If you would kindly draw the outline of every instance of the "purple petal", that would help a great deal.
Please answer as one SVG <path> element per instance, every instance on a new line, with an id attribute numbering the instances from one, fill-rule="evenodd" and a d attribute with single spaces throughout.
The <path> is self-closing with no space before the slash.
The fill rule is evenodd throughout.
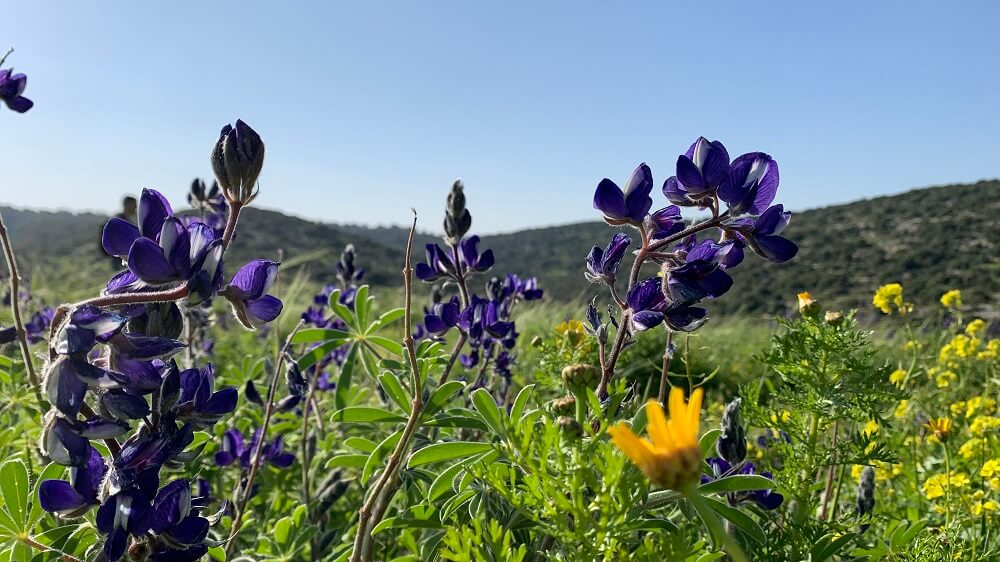
<path id="1" fill-rule="evenodd" d="M 207 536 L 209 529 L 209 521 L 203 517 L 191 516 L 185 519 L 175 526 L 170 529 L 167 534 L 176 542 L 185 545 L 193 545 L 203 542 Z"/>
<path id="2" fill-rule="evenodd" d="M 236 407 L 238 399 L 238 391 L 234 388 L 230 387 L 221 390 L 213 394 L 209 400 L 207 400 L 201 408 L 201 413 L 208 415 L 222 415 L 234 411 Z"/>
<path id="3" fill-rule="evenodd" d="M 24 113 L 33 107 L 33 102 L 29 99 L 22 96 L 17 96 L 12 98 L 8 98 L 4 100 L 9 108 L 14 111 L 20 113 Z"/>
<path id="4" fill-rule="evenodd" d="M 666 198 L 672 203 L 683 206 L 689 206 L 693 204 L 691 200 L 688 198 L 686 190 L 681 186 L 676 176 L 670 176 L 663 184 L 662 191 Z"/>
<path id="5" fill-rule="evenodd" d="M 766 236 L 779 235 L 790 222 L 791 212 L 784 212 L 783 205 L 778 204 L 771 207 L 764 211 L 757 220 L 753 228 L 754 235 Z"/>
<path id="6" fill-rule="evenodd" d="M 150 529 L 157 533 L 162 533 L 169 528 L 183 521 L 191 511 L 191 495 L 190 482 L 185 479 L 178 479 L 164 486 L 157 494 L 152 504 L 152 512 L 150 522 Z"/>
<path id="7" fill-rule="evenodd" d="M 61 358 L 50 369 L 45 382 L 46 392 L 49 402 L 65 415 L 74 419 L 80 411 L 87 388 L 86 384 L 77 376 L 76 369 L 69 359 Z"/>
<path id="8" fill-rule="evenodd" d="M 189 233 L 180 220 L 174 217 L 170 217 L 164 222 L 159 240 L 159 244 L 172 267 L 181 278 L 189 278 L 191 270 L 191 251 Z"/>
<path id="9" fill-rule="evenodd" d="M 172 216 L 172 210 L 168 202 L 164 196 L 157 191 L 147 188 L 142 191 L 138 207 L 138 213 L 139 229 L 143 237 L 154 239 L 160 234 L 163 223 L 167 217 Z"/>
<path id="10" fill-rule="evenodd" d="M 115 294 L 123 292 L 132 292 L 146 285 L 136 275 L 129 270 L 125 270 L 117 274 L 107 283 L 106 290 L 107 294 Z"/>
<path id="11" fill-rule="evenodd" d="M 238 297 L 242 300 L 251 300 L 258 299 L 266 293 L 277 276 L 279 263 L 261 259 L 256 259 L 243 266 L 233 277 L 230 282 L 230 288 L 235 289 Z"/>
<path id="12" fill-rule="evenodd" d="M 270 459 L 271 464 L 279 468 L 286 468 L 290 466 L 294 463 L 295 459 L 294 455 L 290 453 L 283 453 L 276 455 Z"/>
<path id="13" fill-rule="evenodd" d="M 45 511 L 62 515 L 67 515 L 89 505 L 90 502 L 67 482 L 60 480 L 44 480 L 39 487 L 39 503 Z"/>
<path id="14" fill-rule="evenodd" d="M 113 390 L 107 392 L 101 396 L 100 402 L 102 407 L 112 415 L 117 418 L 126 419 L 141 419 L 150 413 L 150 409 L 145 399 L 128 394 L 122 391 Z"/>
<path id="15" fill-rule="evenodd" d="M 664 318 L 664 314 L 660 312 L 644 310 L 633 314 L 632 319 L 634 328 L 638 331 L 642 331 L 653 328 L 661 323 Z"/>
<path id="16" fill-rule="evenodd" d="M 594 208 L 601 211 L 606 216 L 613 219 L 623 220 L 627 218 L 628 214 L 624 195 L 621 190 L 612 180 L 605 178 L 599 184 L 596 189 L 594 197 Z"/>
<path id="17" fill-rule="evenodd" d="M 682 155 L 678 157 L 676 165 L 677 180 L 682 184 L 687 191 L 693 194 L 699 194 L 705 191 L 707 187 L 700 171 L 696 164 L 686 156 Z"/>
<path id="18" fill-rule="evenodd" d="M 626 205 L 629 217 L 636 221 L 642 221 L 648 212 L 652 205 L 652 200 L 650 196 L 653 186 L 652 174 L 650 169 L 645 163 L 641 163 L 636 169 L 630 177 L 628 181 L 624 192 Z"/>
<path id="19" fill-rule="evenodd" d="M 795 243 L 785 238 L 778 236 L 757 236 L 752 238 L 752 246 L 757 253 L 762 257 L 770 261 L 781 263 L 792 259 L 798 253 L 798 248 Z"/>
<path id="20" fill-rule="evenodd" d="M 143 237 L 136 240 L 131 247 L 127 258 L 129 269 L 138 277 L 149 284 L 158 285 L 177 280 L 177 271 L 166 258 L 161 247 L 151 239 Z"/>
<path id="21" fill-rule="evenodd" d="M 116 217 L 109 220 L 104 228 L 102 236 L 102 245 L 106 252 L 111 255 L 121 257 L 127 256 L 132 244 L 140 235 L 138 227 L 123 219 Z"/>
<path id="22" fill-rule="evenodd" d="M 636 284 L 628 293 L 626 299 L 630 309 L 634 311 L 646 310 L 651 304 L 657 300 L 657 295 L 662 296 L 661 286 L 663 281 L 658 277 L 650 277 Z"/>
<path id="23" fill-rule="evenodd" d="M 265 295 L 257 300 L 251 300 L 246 303 L 246 307 L 252 321 L 258 325 L 270 322 L 277 318 L 283 308 L 282 302 L 276 297 L 269 295 Z"/>

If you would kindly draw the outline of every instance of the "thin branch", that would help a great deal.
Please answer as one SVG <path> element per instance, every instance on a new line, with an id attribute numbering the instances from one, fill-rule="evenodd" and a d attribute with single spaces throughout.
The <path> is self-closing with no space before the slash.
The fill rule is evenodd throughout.
<path id="1" fill-rule="evenodd" d="M 279 354 L 269 388 L 264 418 L 251 460 L 247 481 L 241 492 L 233 520 L 233 528 L 227 541 L 226 552 L 228 560 L 236 543 L 236 539 L 242 527 L 242 520 L 253 489 L 253 484 L 261 463 L 263 446 L 267 439 L 267 433 L 275 408 L 275 400 L 277 387 L 288 350 L 295 335 L 303 325 L 304 321 L 300 320 L 286 338 L 284 345 Z"/>
<path id="2" fill-rule="evenodd" d="M 12 244 L 10 240 L 8 229 L 0 212 L 0 241 L 2 241 L 4 255 L 8 266 L 11 306 L 15 329 L 21 353 L 30 382 L 40 408 L 44 409 L 46 402 L 41 394 L 40 381 L 33 364 L 30 347 L 27 341 L 25 328 L 20 309 L 19 289 L 21 280 Z"/>

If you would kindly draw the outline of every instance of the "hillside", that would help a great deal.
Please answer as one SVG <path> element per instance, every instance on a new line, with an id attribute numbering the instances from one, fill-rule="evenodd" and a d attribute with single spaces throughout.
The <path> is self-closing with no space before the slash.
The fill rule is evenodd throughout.
<path id="1" fill-rule="evenodd" d="M 1000 181 L 985 181 L 970 185 L 941 186 L 798 213 L 785 233 L 800 245 L 799 257 L 787 264 L 748 263 L 734 270 L 737 288 L 713 305 L 718 311 L 767 314 L 782 312 L 798 291 L 807 290 L 836 306 L 869 306 L 871 293 L 878 284 L 900 280 L 912 300 L 931 302 L 947 288 L 962 288 L 969 303 L 995 304 L 1000 293 L 1000 219 Z M 360 226 L 315 223 L 276 212 L 251 208 L 245 213 L 229 263 L 239 264 L 253 257 L 282 257 L 289 264 L 306 265 L 312 274 L 326 276 L 343 246 L 350 241 L 357 247 L 359 260 L 369 272 L 368 281 L 376 285 L 397 285 L 407 230 L 397 227 L 368 228 Z M 97 237 L 104 219 L 98 215 L 26 211 L 3 209 L 26 272 L 36 275 L 43 285 L 56 278 L 76 288 L 99 283 L 112 272 L 110 260 L 99 258 Z M 496 274 L 509 271 L 537 276 L 550 297 L 557 300 L 581 299 L 593 293 L 582 276 L 584 257 L 593 244 L 605 245 L 613 230 L 599 222 L 592 222 L 484 236 L 483 247 L 493 248 L 497 256 Z M 422 258 L 422 244 L 437 238 L 429 233 L 419 235 L 414 255 Z"/>

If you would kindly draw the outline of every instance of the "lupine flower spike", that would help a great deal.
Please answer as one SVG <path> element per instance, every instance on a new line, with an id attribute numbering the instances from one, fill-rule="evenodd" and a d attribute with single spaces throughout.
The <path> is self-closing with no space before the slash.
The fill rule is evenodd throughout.
<path id="1" fill-rule="evenodd" d="M 683 389 L 674 386 L 670 392 L 668 402 L 669 420 L 658 401 L 652 400 L 646 404 L 647 426 L 649 438 L 640 438 L 622 421 L 608 430 L 614 444 L 637 465 L 652 483 L 665 489 L 683 490 L 698 482 L 701 472 L 701 453 L 698 437 L 703 392 L 701 388 L 695 389 L 689 402 L 685 403 Z"/>

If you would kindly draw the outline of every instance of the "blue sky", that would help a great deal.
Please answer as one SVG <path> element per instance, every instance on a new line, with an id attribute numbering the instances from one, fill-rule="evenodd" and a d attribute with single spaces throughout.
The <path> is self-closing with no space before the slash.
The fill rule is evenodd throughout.
<path id="1" fill-rule="evenodd" d="M 591 206 L 593 189 L 603 176 L 622 182 L 640 161 L 649 162 L 658 185 L 672 172 L 676 158 L 699 134 L 724 141 L 732 155 L 760 149 L 780 162 L 782 179 L 778 200 L 796 210 L 933 185 L 1000 176 L 1000 36 L 995 31 L 1000 3 L 907 1 L 863 2 L 335 2 L 12 2 L 4 8 L 0 44 L 17 47 L 6 65 L 29 74 L 27 94 L 37 105 L 25 116 L 0 110 L 0 202 L 21 207 L 112 211 L 122 195 L 148 185 L 179 202 L 192 178 L 209 176 L 208 154 L 221 126 L 240 117 L 252 125 L 268 144 L 259 205 L 329 222 L 404 224 L 411 206 L 418 208 L 424 229 L 438 229 L 446 191 L 454 177 L 464 178 L 476 231 L 493 232 L 598 218 Z"/>

